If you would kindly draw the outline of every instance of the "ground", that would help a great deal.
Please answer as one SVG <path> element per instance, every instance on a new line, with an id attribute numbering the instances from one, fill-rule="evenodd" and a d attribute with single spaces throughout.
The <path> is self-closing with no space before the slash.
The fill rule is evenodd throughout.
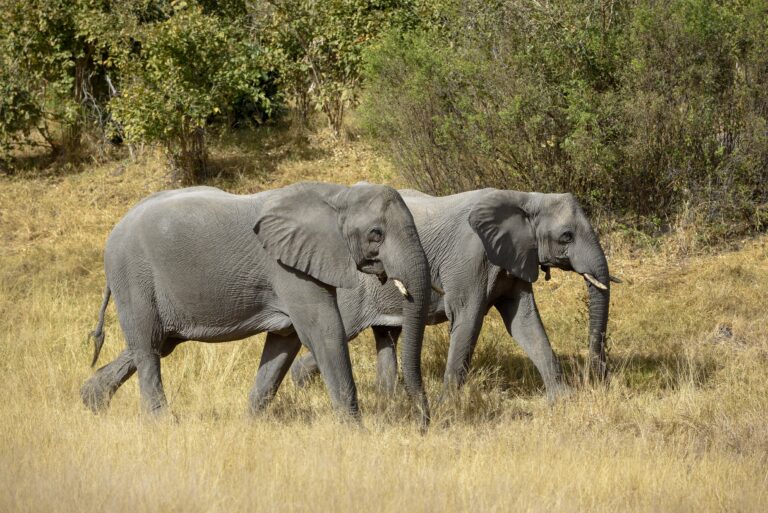
<path id="1" fill-rule="evenodd" d="M 4 398 L 0 407 L 0 511 L 129 511 L 133 512 L 330 511 L 766 511 L 768 497 L 768 237 L 740 241 L 728 250 L 698 246 L 689 228 L 657 241 L 619 230 L 602 234 L 612 272 L 625 281 L 613 288 L 609 332 L 611 380 L 607 387 L 581 384 L 580 369 L 586 355 L 587 321 L 586 291 L 581 277 L 555 271 L 551 281 L 540 280 L 534 287 L 544 322 L 575 393 L 554 405 L 547 404 L 538 375 L 519 347 L 505 333 L 495 313 L 486 319 L 469 385 L 456 398 L 436 406 L 448 344 L 445 327 L 428 329 L 423 362 L 435 419 L 429 433 L 421 436 L 402 394 L 394 401 L 378 397 L 374 388 L 375 362 L 372 337 L 366 333 L 352 344 L 353 365 L 364 417 L 364 430 L 336 421 L 321 381 L 299 391 L 287 378 L 267 416 L 254 420 L 245 415 L 247 396 L 258 363 L 264 336 L 227 344 L 186 343 L 162 363 L 173 418 L 156 422 L 141 415 L 135 377 L 116 394 L 108 413 L 95 416 L 81 405 L 78 388 L 91 374 L 92 345 L 85 338 L 96 322 L 104 280 L 101 255 L 108 231 L 133 203 L 151 192 L 170 187 L 163 159 L 149 148 L 121 160 L 92 164 L 65 175 L 30 171 L 0 177 L 0 385 Z M 339 145 L 315 134 L 307 139 L 264 131 L 258 138 L 236 137 L 214 149 L 212 184 L 243 194 L 308 179 L 353 183 L 359 180 L 403 185 L 390 165 L 364 144 L 353 140 Z M 112 360 L 125 345 L 111 304 L 106 318 L 106 341 L 99 364 Z"/>

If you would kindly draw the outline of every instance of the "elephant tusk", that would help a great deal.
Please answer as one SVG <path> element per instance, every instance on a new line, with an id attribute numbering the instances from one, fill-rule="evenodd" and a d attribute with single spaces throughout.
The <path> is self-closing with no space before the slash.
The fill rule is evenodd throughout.
<path id="1" fill-rule="evenodd" d="M 604 290 L 608 290 L 608 287 L 603 284 L 600 282 L 590 274 L 586 273 L 583 274 L 583 275 L 585 279 L 591 283 L 591 284 L 599 289 Z"/>
<path id="2" fill-rule="evenodd" d="M 401 281 L 397 279 L 392 280 L 394 284 L 400 292 L 405 298 L 409 298 L 410 296 L 409 292 L 405 286 Z"/>
<path id="3" fill-rule="evenodd" d="M 432 283 L 431 286 L 432 290 L 438 294 L 440 295 L 444 295 L 445 293 L 445 291 L 434 283 Z"/>
<path id="4" fill-rule="evenodd" d="M 621 284 L 624 282 L 621 279 L 612 275 L 609 275 L 609 278 L 611 282 L 619 284 Z"/>

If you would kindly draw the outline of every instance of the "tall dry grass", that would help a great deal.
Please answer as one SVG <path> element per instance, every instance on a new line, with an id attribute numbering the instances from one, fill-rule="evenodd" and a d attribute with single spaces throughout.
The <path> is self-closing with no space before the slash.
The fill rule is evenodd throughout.
<path id="1" fill-rule="evenodd" d="M 551 407 L 546 404 L 536 370 L 491 314 L 485 323 L 469 385 L 454 400 L 435 406 L 448 343 L 445 327 L 429 328 L 424 360 L 427 385 L 435 407 L 433 427 L 426 436 L 419 435 L 402 396 L 395 401 L 380 399 L 374 391 L 375 365 L 371 337 L 365 333 L 351 348 L 366 430 L 359 430 L 336 422 L 321 382 L 299 391 L 287 379 L 268 415 L 255 421 L 244 416 L 248 391 L 257 367 L 264 336 L 229 344 L 186 343 L 162 363 L 167 394 L 177 420 L 153 421 L 140 415 L 138 386 L 134 377 L 117 393 L 107 414 L 95 416 L 82 407 L 77 389 L 93 372 L 88 366 L 92 348 L 84 338 L 95 322 L 103 284 L 101 253 L 106 234 L 130 205 L 148 193 L 166 187 L 161 159 L 149 152 L 138 159 L 109 163 L 66 176 L 0 178 L 0 391 L 0 512 L 55 511 L 201 512 L 330 510 L 335 511 L 765 511 L 768 501 L 768 238 L 747 241 L 739 251 L 681 256 L 674 242 L 639 250 L 619 233 L 606 240 L 612 271 L 626 280 L 612 292 L 609 357 L 614 371 L 609 387 L 581 386 L 578 373 L 586 354 L 587 299 L 581 278 L 560 272 L 535 287 L 545 325 L 575 390 L 569 398 Z M 213 182 L 241 193 L 302 179 L 394 181 L 390 167 L 359 144 L 337 147 L 320 140 L 305 141 L 303 148 L 275 134 L 257 142 L 238 140 L 216 150 L 221 173 Z M 101 364 L 115 357 L 124 345 L 113 306 L 109 306 Z"/>

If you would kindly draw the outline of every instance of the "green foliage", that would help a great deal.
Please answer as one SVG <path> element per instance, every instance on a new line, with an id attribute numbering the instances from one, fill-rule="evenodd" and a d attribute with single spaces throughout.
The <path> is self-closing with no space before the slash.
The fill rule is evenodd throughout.
<path id="1" fill-rule="evenodd" d="M 130 37 L 132 51 L 118 64 L 122 78 L 120 95 L 110 103 L 110 110 L 121 126 L 123 136 L 129 141 L 161 142 L 166 149 L 173 165 L 182 180 L 191 183 L 197 182 L 204 176 L 207 167 L 206 126 L 211 117 L 228 114 L 239 99 L 246 97 L 268 114 L 275 106 L 276 98 L 267 94 L 271 69 L 263 49 L 250 41 L 243 27 L 213 14 L 207 14 L 202 7 L 185 2 L 174 2 L 172 11 L 164 19 L 143 23 L 140 18 L 134 18 Z"/>
<path id="2" fill-rule="evenodd" d="M 763 0 L 657 2 L 650 0 L 569 0 L 557 3 L 534 0 L 263 0 L 0 0 L 5 23 L 0 27 L 0 160 L 22 145 L 43 145 L 68 158 L 76 154 L 84 135 L 164 145 L 179 179 L 195 183 L 207 174 L 207 141 L 212 127 L 249 120 L 256 126 L 289 103 L 304 123 L 312 111 L 323 112 L 334 132 L 340 133 L 345 113 L 364 95 L 363 119 L 375 138 L 416 186 L 428 191 L 444 193 L 486 186 L 548 191 L 573 191 L 589 209 L 619 216 L 624 225 L 653 231 L 684 215 L 705 221 L 724 237 L 765 227 L 768 209 L 768 5 Z"/>
<path id="3" fill-rule="evenodd" d="M 305 122 L 311 110 L 323 111 L 332 129 L 339 134 L 346 109 L 356 104 L 361 76 L 361 52 L 379 32 L 409 13 L 403 0 L 273 0 L 255 12 L 257 31 L 265 44 L 277 52 L 282 81 L 295 106 L 299 119 Z"/>
<path id="4" fill-rule="evenodd" d="M 436 6 L 416 30 L 392 30 L 367 53 L 367 88 L 363 108 L 365 124 L 411 181 L 424 190 L 446 193 L 486 186 L 576 193 L 589 208 L 625 217 L 635 225 L 653 228 L 668 221 L 690 205 L 724 235 L 764 226 L 768 198 L 767 63 L 768 5 L 757 0 L 722 4 L 708 0 L 661 3 L 646 1 L 573 1 L 554 4 L 531 0 L 448 2 Z"/>
<path id="5" fill-rule="evenodd" d="M 72 152 L 79 146 L 82 129 L 89 119 L 88 101 L 92 104 L 99 91 L 94 82 L 106 72 L 99 59 L 100 48 L 94 41 L 90 19 L 104 8 L 103 3 L 92 0 L 58 1 L 30 0 L 0 0 L 0 9 L 3 13 L 4 21 L 0 34 L 0 113 L 0 151 L 7 153 L 10 149 L 27 144 L 40 144 L 40 138 L 30 137 L 36 133 L 56 152 Z M 54 134 L 54 129 L 60 129 L 61 134 Z"/>
<path id="6" fill-rule="evenodd" d="M 43 119 L 42 102 L 39 98 L 35 98 L 35 88 L 28 82 L 28 78 L 18 71 L 18 65 L 3 55 L 0 64 L 0 152 L 7 153 L 15 146 L 28 138 L 32 129 L 40 124 Z"/>

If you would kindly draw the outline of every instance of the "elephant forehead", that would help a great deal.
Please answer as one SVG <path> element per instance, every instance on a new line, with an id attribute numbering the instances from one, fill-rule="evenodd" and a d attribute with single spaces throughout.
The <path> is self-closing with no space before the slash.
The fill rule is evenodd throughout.
<path id="1" fill-rule="evenodd" d="M 579 215 L 581 211 L 578 203 L 572 195 L 568 194 L 552 194 L 547 198 L 546 207 L 547 212 L 553 220 L 564 222 L 570 220 Z"/>
<path id="2" fill-rule="evenodd" d="M 360 202 L 372 205 L 377 203 L 381 205 L 385 205 L 390 202 L 395 201 L 400 197 L 396 190 L 386 185 L 372 184 L 359 184 L 351 187 L 352 197 L 358 199 Z"/>

